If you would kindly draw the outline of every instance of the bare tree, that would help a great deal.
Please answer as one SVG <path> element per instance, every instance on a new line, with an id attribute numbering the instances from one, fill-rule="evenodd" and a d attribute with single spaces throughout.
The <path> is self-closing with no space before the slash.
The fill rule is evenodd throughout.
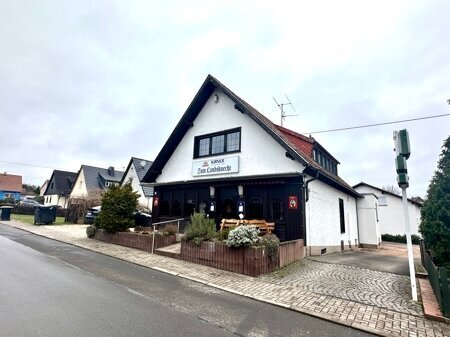
<path id="1" fill-rule="evenodd" d="M 381 189 L 387 192 L 401 196 L 400 195 L 402 194 L 401 189 L 393 185 L 385 185 L 381 187 Z"/>

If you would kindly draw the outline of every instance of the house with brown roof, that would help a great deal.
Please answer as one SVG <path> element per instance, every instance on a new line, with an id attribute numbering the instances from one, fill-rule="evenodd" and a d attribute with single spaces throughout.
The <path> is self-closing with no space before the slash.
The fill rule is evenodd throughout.
<path id="1" fill-rule="evenodd" d="M 22 192 L 22 176 L 18 175 L 12 175 L 6 173 L 0 174 L 0 201 L 8 198 L 12 198 L 17 201 L 19 200 Z"/>
<path id="2" fill-rule="evenodd" d="M 348 249 L 358 244 L 357 199 L 363 197 L 338 175 L 339 161 L 316 140 L 275 124 L 209 74 L 206 79 L 163 147 L 142 181 L 154 188 L 152 221 L 161 221 L 180 218 L 188 218 L 194 211 L 205 213 L 218 224 L 224 219 L 262 219 L 275 224 L 274 233 L 283 241 L 303 239 L 307 248 L 307 253 L 312 255 Z"/>

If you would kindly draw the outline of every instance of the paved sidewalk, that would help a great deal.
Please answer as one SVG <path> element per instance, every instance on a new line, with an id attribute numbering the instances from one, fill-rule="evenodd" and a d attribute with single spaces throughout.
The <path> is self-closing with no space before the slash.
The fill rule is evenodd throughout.
<path id="1" fill-rule="evenodd" d="M 10 220 L 4 224 L 121 259 L 167 273 L 175 275 L 230 292 L 332 321 L 383 336 L 443 336 L 450 337 L 450 326 L 445 323 L 428 320 L 424 317 L 420 305 L 409 302 L 409 280 L 403 276 L 347 266 L 304 260 L 271 274 L 255 278 L 148 253 L 129 248 L 96 241 L 85 237 L 85 225 L 43 226 L 33 226 Z"/>

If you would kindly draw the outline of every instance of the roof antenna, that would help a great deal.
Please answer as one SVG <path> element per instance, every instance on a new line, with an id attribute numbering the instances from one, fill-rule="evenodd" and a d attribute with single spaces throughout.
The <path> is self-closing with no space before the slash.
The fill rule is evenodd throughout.
<path id="1" fill-rule="evenodd" d="M 278 103 L 276 99 L 273 97 L 274 100 L 277 105 L 280 109 L 281 113 L 281 125 L 283 128 L 283 121 L 284 121 L 286 117 L 297 116 L 299 115 L 297 114 L 295 114 L 287 115 L 284 109 L 285 104 L 286 105 L 290 105 L 291 106 L 293 111 L 296 112 L 296 111 L 293 105 L 287 95 L 285 93 L 285 95 L 287 102 L 282 103 Z"/>

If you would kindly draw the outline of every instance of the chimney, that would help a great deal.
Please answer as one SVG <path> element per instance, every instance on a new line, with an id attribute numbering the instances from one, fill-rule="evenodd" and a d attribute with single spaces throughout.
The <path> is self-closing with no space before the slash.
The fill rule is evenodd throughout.
<path id="1" fill-rule="evenodd" d="M 114 168 L 115 167 L 111 166 L 108 168 L 108 172 L 110 176 L 114 176 L 114 172 L 115 174 L 114 169 Z"/>

